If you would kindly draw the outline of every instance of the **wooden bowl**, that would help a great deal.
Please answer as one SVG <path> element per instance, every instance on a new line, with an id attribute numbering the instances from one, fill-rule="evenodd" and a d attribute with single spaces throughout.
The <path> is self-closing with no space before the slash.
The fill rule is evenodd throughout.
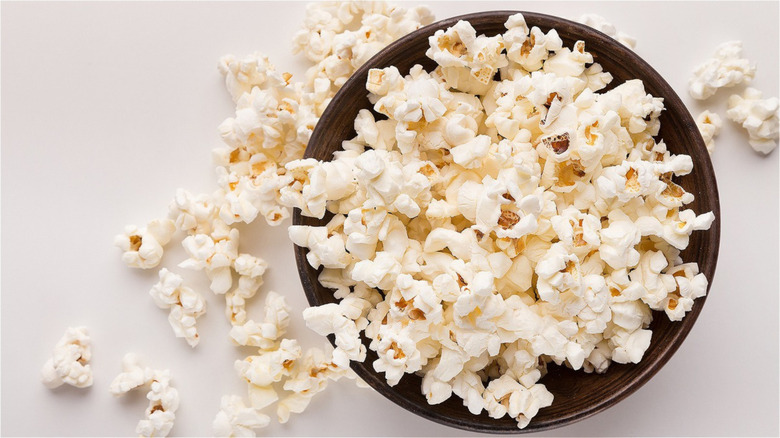
<path id="1" fill-rule="evenodd" d="M 539 431 L 564 426 L 591 416 L 615 404 L 641 387 L 671 358 L 693 326 L 705 302 L 705 297 L 696 300 L 692 310 L 679 322 L 672 322 L 661 312 L 653 312 L 651 344 L 640 363 L 625 365 L 613 363 L 605 374 L 591 374 L 553 365 L 541 381 L 554 395 L 553 405 L 540 410 L 524 430 L 518 429 L 515 420 L 510 418 L 492 419 L 484 412 L 477 416 L 468 412 L 460 398 L 454 395 L 444 403 L 429 406 L 421 390 L 421 378 L 415 375 L 405 375 L 397 386 L 389 387 L 381 373 L 375 372 L 371 364 L 378 356 L 370 350 L 364 363 L 352 363 L 353 370 L 377 391 L 400 406 L 421 416 L 448 426 L 485 433 L 518 433 Z M 694 171 L 677 182 L 697 197 L 688 207 L 699 213 L 711 211 L 717 216 L 710 230 L 694 232 L 682 257 L 687 262 L 696 261 L 711 285 L 717 261 L 720 233 L 720 211 L 715 175 L 702 138 L 689 112 L 667 82 L 649 65 L 632 51 L 611 38 L 591 28 L 565 19 L 537 13 L 522 12 L 529 27 L 537 26 L 546 32 L 552 28 L 556 29 L 566 47 L 572 47 L 577 40 L 584 40 L 588 50 L 607 72 L 613 75 L 612 87 L 630 79 L 642 79 L 647 92 L 664 99 L 666 110 L 662 113 L 660 134 L 671 152 L 691 155 L 694 163 Z M 436 64 L 424 55 L 428 45 L 428 37 L 438 30 L 450 27 L 460 20 L 469 21 L 479 34 L 491 36 L 504 32 L 505 19 L 520 11 L 494 11 L 460 16 L 440 21 L 420 29 L 391 44 L 358 69 L 334 98 L 320 119 L 305 151 L 305 157 L 326 161 L 331 160 L 333 152 L 340 149 L 342 141 L 354 137 L 353 121 L 360 109 L 371 108 L 365 87 L 368 69 L 395 66 L 404 74 L 415 64 L 421 64 L 430 72 Z M 306 260 L 307 249 L 295 246 L 296 260 L 302 283 L 309 302 L 312 306 L 335 302 L 332 291 L 318 284 L 318 271 L 313 269 Z M 328 221 L 303 217 L 296 208 L 293 219 L 295 225 L 323 225 Z"/>

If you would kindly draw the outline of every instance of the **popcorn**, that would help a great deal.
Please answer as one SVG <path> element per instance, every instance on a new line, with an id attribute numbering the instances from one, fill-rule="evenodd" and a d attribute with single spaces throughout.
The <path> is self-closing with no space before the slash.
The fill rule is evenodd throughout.
<path id="1" fill-rule="evenodd" d="M 613 335 L 609 340 L 609 344 L 613 349 L 612 356 L 612 360 L 617 363 L 639 363 L 650 344 L 652 334 L 650 330 L 637 330 L 630 332 L 620 329 L 616 329 Z"/>
<path id="2" fill-rule="evenodd" d="M 720 88 L 727 87 L 732 87 L 746 81 L 752 80 L 755 74 L 756 67 L 747 60 L 741 57 L 742 47 L 741 41 L 730 41 L 722 44 L 717 47 L 714 57 L 697 67 L 689 81 L 689 93 L 694 99 L 703 100 L 709 98 Z"/>
<path id="3" fill-rule="evenodd" d="M 335 304 L 330 304 L 321 306 L 304 309 L 303 316 L 308 327 L 322 336 L 334 334 L 335 338 L 336 348 L 333 353 L 333 363 L 340 367 L 347 368 L 350 360 L 361 361 L 365 360 L 366 348 L 360 341 L 359 332 L 355 322 L 346 316 L 342 306 Z"/>
<path id="4" fill-rule="evenodd" d="M 325 390 L 329 380 L 337 381 L 342 377 L 357 379 L 356 375 L 347 367 L 340 367 L 327 357 L 323 351 L 316 348 L 312 348 L 305 351 L 302 358 L 296 362 L 290 378 L 286 380 L 283 386 L 285 390 L 293 392 L 280 400 L 277 406 L 277 415 L 279 422 L 283 424 L 287 422 L 291 413 L 302 413 L 315 395 Z"/>
<path id="5" fill-rule="evenodd" d="M 209 234 L 195 234 L 184 239 L 182 245 L 189 256 L 189 258 L 179 264 L 180 267 L 188 269 L 204 270 L 211 281 L 210 289 L 217 294 L 225 294 L 232 285 L 231 265 L 238 256 L 237 250 L 239 234 L 238 229 L 230 228 L 224 224 Z"/>
<path id="6" fill-rule="evenodd" d="M 719 133 L 722 126 L 722 121 L 719 115 L 708 110 L 704 110 L 696 119 L 696 124 L 701 134 L 710 155 L 713 153 L 714 147 L 714 139 Z"/>
<path id="7" fill-rule="evenodd" d="M 429 38 L 430 47 L 425 54 L 443 68 L 454 68 L 463 67 L 468 69 L 471 76 L 482 84 L 488 84 L 498 69 L 508 65 L 508 61 L 503 53 L 504 43 L 500 35 L 494 37 L 478 36 L 470 23 L 461 20 L 446 31 L 440 30 Z"/>
<path id="8" fill-rule="evenodd" d="M 591 13 L 582 15 L 575 21 L 584 24 L 597 30 L 616 40 L 631 49 L 634 50 L 636 46 L 636 39 L 618 30 L 602 16 Z"/>
<path id="9" fill-rule="evenodd" d="M 537 384 L 528 389 L 506 374 L 490 382 L 483 395 L 486 401 L 486 409 L 492 418 L 500 418 L 507 414 L 518 421 L 518 428 L 522 429 L 528 425 L 531 419 L 537 414 L 539 409 L 551 405 L 554 397 L 542 384 Z"/>
<path id="10" fill-rule="evenodd" d="M 83 388 L 91 386 L 93 382 L 92 370 L 89 362 L 91 358 L 91 341 L 86 327 L 69 327 L 56 345 L 51 358 L 43 366 L 41 373 L 42 382 L 49 388 L 56 388 L 66 383 L 77 388 Z"/>
<path id="11" fill-rule="evenodd" d="M 176 228 L 172 220 L 165 219 L 153 221 L 141 228 L 131 225 L 125 227 L 124 233 L 116 236 L 113 244 L 123 250 L 122 260 L 130 267 L 148 269 L 155 267 L 160 263 L 163 253 L 163 248 L 170 240 Z"/>
<path id="12" fill-rule="evenodd" d="M 740 124 L 749 132 L 749 143 L 753 149 L 766 155 L 777 147 L 778 131 L 778 98 L 772 98 L 762 99 L 762 92 L 752 88 L 747 88 L 742 95 L 733 95 L 729 97 L 727 115 L 730 120 Z"/>
<path id="13" fill-rule="evenodd" d="M 263 259 L 247 254 L 239 254 L 233 262 L 232 266 L 236 273 L 240 275 L 237 286 L 233 290 L 226 293 L 225 298 L 226 304 L 225 313 L 232 325 L 237 326 L 243 325 L 247 322 L 246 307 L 246 300 L 252 298 L 263 283 L 263 275 L 267 268 L 267 264 Z"/>
<path id="14" fill-rule="evenodd" d="M 556 30 L 552 29 L 546 34 L 542 32 L 539 28 L 534 26 L 530 30 L 527 37 L 521 43 L 507 44 L 507 58 L 512 61 L 518 64 L 527 71 L 531 72 L 540 69 L 545 61 L 549 56 L 550 52 L 556 52 L 562 48 L 562 42 Z M 524 19 L 513 18 L 521 14 L 516 14 L 515 16 L 511 16 L 505 24 L 506 27 L 510 32 L 518 28 L 521 32 L 527 29 Z"/>
<path id="15" fill-rule="evenodd" d="M 541 409 L 552 404 L 552 395 L 539 382 L 549 362 L 588 372 L 605 372 L 611 362 L 638 363 L 650 343 L 651 310 L 664 310 L 671 320 L 679 320 L 706 291 L 706 280 L 695 265 L 680 270 L 680 255 L 693 231 L 709 229 L 715 215 L 681 208 L 694 198 L 672 180 L 693 170 L 691 157 L 671 154 L 658 139 L 663 100 L 648 94 L 640 80 L 630 80 L 599 94 L 612 78 L 594 60 L 582 40 L 565 49 L 555 30 L 529 29 L 520 13 L 508 19 L 505 33 L 486 39 L 464 21 L 431 36 L 427 55 L 439 65 L 430 75 L 416 65 L 404 76 L 394 67 L 370 70 L 366 85 L 374 111 L 387 117 L 380 121 L 366 109 L 355 120 L 356 137 L 345 141 L 329 163 L 305 160 L 287 167 L 305 169 L 285 194 L 303 213 L 323 218 L 326 210 L 334 215 L 326 226 L 291 226 L 288 234 L 297 245 L 309 248 L 307 259 L 314 268 L 324 267 L 318 279 L 340 302 L 307 309 L 303 314 L 310 328 L 322 335 L 336 334 L 332 364 L 345 369 L 351 360 L 364 360 L 367 353 L 359 335 L 362 330 L 377 358 L 372 365 L 393 386 L 409 372 L 422 375 L 422 392 L 432 405 L 457 395 L 474 415 L 485 409 L 495 419 L 509 414 L 523 429 Z M 279 408 L 280 419 L 308 403 L 298 395 Z M 332 191 L 313 177 L 339 168 Z"/>
<path id="16" fill-rule="evenodd" d="M 258 87 L 266 89 L 275 86 L 281 86 L 285 81 L 284 77 L 277 73 L 274 66 L 270 62 L 268 57 L 260 53 L 255 53 L 238 60 L 234 55 L 228 55 L 220 59 L 218 66 L 219 71 L 225 76 L 226 87 L 236 103 L 243 94 L 250 93 L 254 87 Z"/>
<path id="17" fill-rule="evenodd" d="M 296 340 L 284 339 L 269 349 L 259 349 L 258 354 L 235 362 L 235 368 L 239 375 L 248 382 L 248 386 L 250 403 L 254 409 L 260 410 L 275 402 L 279 399 L 277 392 L 274 388 L 273 384 L 279 382 L 285 377 L 290 375 L 297 360 L 301 357 L 302 351 Z"/>
<path id="18" fill-rule="evenodd" d="M 314 127 L 337 91 L 360 66 L 390 42 L 435 20 L 427 7 L 401 7 L 381 2 L 345 2 L 309 4 L 303 27 L 294 37 L 294 48 L 315 63 L 299 81 L 274 66 L 268 57 L 258 52 L 243 57 L 225 56 L 217 64 L 237 110 L 218 127 L 224 145 L 211 153 L 217 166 L 217 190 L 209 194 L 195 194 L 178 189 L 168 211 L 168 219 L 155 221 L 143 228 L 131 227 L 115 239 L 128 266 L 150 268 L 159 265 L 164 246 L 177 229 L 187 234 L 182 243 L 188 257 L 179 267 L 206 271 L 214 293 L 225 295 L 227 317 L 232 324 L 231 337 L 237 344 L 261 347 L 260 354 L 237 368 L 250 381 L 248 409 L 240 398 L 225 396 L 213 427 L 219 435 L 253 434 L 252 429 L 267 426 L 268 418 L 254 411 L 279 399 L 267 376 L 269 370 L 276 372 L 270 379 L 275 384 L 295 370 L 288 384 L 293 394 L 279 403 L 279 419 L 285 421 L 291 412 L 301 412 L 314 394 L 325 388 L 326 380 L 354 376 L 349 369 L 334 365 L 356 357 L 350 347 L 332 360 L 317 349 L 305 353 L 306 364 L 298 367 L 293 364 L 302 353 L 296 343 L 281 339 L 289 323 L 289 309 L 283 296 L 270 291 L 266 297 L 265 318 L 261 323 L 247 317 L 246 302 L 258 292 L 267 264 L 260 258 L 238 253 L 239 233 L 233 223 L 251 223 L 262 217 L 269 225 L 278 225 L 290 216 L 290 207 L 300 207 L 308 216 L 323 217 L 327 200 L 345 214 L 368 197 L 385 201 L 390 212 L 415 217 L 434 178 L 435 165 L 399 167 L 377 177 L 375 192 L 358 191 L 353 161 L 316 166 L 301 157 Z M 164 269 L 151 293 L 158 306 L 171 309 L 169 319 L 176 333 L 194 346 L 198 342 L 195 320 L 205 310 L 203 299 L 182 284 L 181 277 Z M 445 112 L 451 96 L 437 79 L 421 71 L 417 83 L 398 91 L 399 104 L 393 108 L 410 120 L 419 115 L 432 122 Z M 341 234 L 347 216 L 337 216 L 331 228 L 320 230 L 301 229 L 290 236 L 320 249 L 308 261 L 331 270 L 353 266 L 356 258 L 345 249 L 347 238 Z M 355 234 L 349 245 L 368 250 L 382 244 L 389 257 L 406 267 L 416 264 L 414 254 L 406 248 L 403 222 L 394 218 L 363 229 L 364 237 Z M 409 127 L 386 121 L 377 121 L 367 112 L 361 123 L 356 122 L 356 130 L 375 150 L 391 150 L 398 142 L 384 139 Z M 369 303 L 379 301 L 378 293 L 358 288 L 341 312 L 353 327 L 365 328 Z M 169 433 L 175 408 L 166 413 L 148 412 L 149 421 L 139 426 L 139 434 Z M 117 392 L 145 384 L 152 378 L 148 369 L 137 366 L 118 381 Z M 392 71 L 372 78 L 389 93 L 393 83 Z M 404 183 L 397 186 L 392 180 L 401 174 Z M 481 54 L 490 54 L 487 46 L 476 50 Z M 239 275 L 234 285 L 233 270 Z M 421 253 L 420 244 L 411 245 Z"/>
<path id="19" fill-rule="evenodd" d="M 215 437 L 233 437 L 248 436 L 252 437 L 256 436 L 254 430 L 266 427 L 270 424 L 270 417 L 264 414 L 260 413 L 252 407 L 247 407 L 241 397 L 234 395 L 227 395 L 222 397 L 220 405 L 220 409 L 212 425 Z"/>
<path id="20" fill-rule="evenodd" d="M 183 337 L 191 347 L 195 347 L 200 340 L 195 326 L 197 318 L 205 313 L 205 302 L 202 296 L 184 285 L 182 277 L 163 268 L 159 272 L 159 282 L 152 287 L 150 294 L 158 307 L 171 310 L 168 319 L 177 337 Z"/>
<path id="21" fill-rule="evenodd" d="M 234 325 L 230 332 L 230 336 L 238 345 L 247 346 L 254 346 L 263 349 L 271 349 L 278 338 L 284 335 L 289 324 L 289 309 L 285 297 L 270 290 L 266 296 L 265 305 L 265 316 L 263 322 L 259 323 L 249 320 L 240 325 Z"/>
<path id="22" fill-rule="evenodd" d="M 484 410 L 496 419 L 509 414 L 523 429 L 553 398 L 540 381 L 549 362 L 588 372 L 605 372 L 611 362 L 639 362 L 650 342 L 651 309 L 664 311 L 671 320 L 679 320 L 706 291 L 707 283 L 695 264 L 683 265 L 679 255 L 693 231 L 710 227 L 714 216 L 680 209 L 694 199 L 671 179 L 693 171 L 690 157 L 671 155 L 656 137 L 664 101 L 647 94 L 641 81 L 629 81 L 600 94 L 612 79 L 585 49 L 584 41 L 565 48 L 556 30 L 529 29 L 521 13 L 508 18 L 505 33 L 486 38 L 464 21 L 431 37 L 427 54 L 439 65 L 430 73 L 417 65 L 404 75 L 394 67 L 369 70 L 366 86 L 373 109 L 361 111 L 355 121 L 355 137 L 345 141 L 330 163 L 301 158 L 313 129 L 336 91 L 361 64 L 392 40 L 434 20 L 426 8 L 400 8 L 380 2 L 318 3 L 308 7 L 303 29 L 295 35 L 295 48 L 314 63 L 301 82 L 278 70 L 259 52 L 243 58 L 224 57 L 219 66 L 237 109 L 219 128 L 225 146 L 214 151 L 219 189 L 207 196 L 178 191 L 169 211 L 170 228 L 186 232 L 183 244 L 189 258 L 179 266 L 207 272 L 213 292 L 224 295 L 234 343 L 260 348 L 256 354 L 236 362 L 236 370 L 248 383 L 248 406 L 238 396 L 224 396 L 213 427 L 217 435 L 251 435 L 270 421 L 259 411 L 274 403 L 280 423 L 303 411 L 330 380 L 353 376 L 348 363 L 368 356 L 360 332 L 377 355 L 373 365 L 394 386 L 409 372 L 423 375 L 422 391 L 430 403 L 440 403 L 455 394 L 474 415 Z M 333 217 L 325 226 L 291 226 L 287 233 L 296 245 L 308 248 L 307 262 L 320 271 L 319 280 L 339 302 L 305 310 L 304 319 L 316 333 L 335 336 L 335 351 L 302 350 L 295 340 L 282 339 L 289 323 L 289 308 L 281 294 L 267 293 L 262 323 L 248 318 L 245 302 L 256 294 L 267 266 L 263 260 L 238 252 L 238 222 L 251 223 L 261 217 L 274 226 L 288 218 L 290 206 L 313 218 Z M 159 305 L 176 307 L 186 288 L 165 269 L 152 294 Z M 111 390 L 123 392 L 148 383 L 157 373 L 131 360 Z M 140 433 L 169 432 L 175 406 L 151 412 Z M 195 327 L 182 308 L 174 318 L 182 334 Z M 175 398 L 161 386 L 150 399 Z"/>
<path id="23" fill-rule="evenodd" d="M 182 189 L 178 189 L 172 202 L 169 207 L 169 218 L 174 221 L 176 228 L 186 232 L 190 235 L 197 234 L 209 234 L 212 230 L 212 224 L 216 219 L 218 215 L 218 210 L 212 196 L 206 194 L 194 195 L 187 191 Z"/>
<path id="24" fill-rule="evenodd" d="M 135 354 L 127 353 L 122 361 L 122 372 L 111 382 L 110 391 L 114 396 L 120 396 L 136 388 L 146 386 L 150 389 L 146 396 L 149 401 L 149 405 L 145 412 L 145 418 L 139 421 L 135 432 L 144 437 L 167 436 L 174 425 L 175 413 L 179 405 L 179 398 L 178 391 L 170 385 L 170 370 L 161 371 L 141 366 L 139 358 Z"/>
<path id="25" fill-rule="evenodd" d="M 641 238 L 640 232 L 636 225 L 624 214 L 619 210 L 615 210 L 608 215 L 609 226 L 602 228 L 600 235 L 602 243 L 599 247 L 599 251 L 601 259 L 614 269 L 628 268 L 636 266 L 639 262 L 640 256 L 639 252 L 635 248 Z"/>

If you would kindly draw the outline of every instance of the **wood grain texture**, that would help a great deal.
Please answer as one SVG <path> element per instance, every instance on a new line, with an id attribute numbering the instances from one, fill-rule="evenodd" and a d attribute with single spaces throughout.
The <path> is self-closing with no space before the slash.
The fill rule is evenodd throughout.
<path id="1" fill-rule="evenodd" d="M 612 364 L 606 373 L 601 375 L 573 371 L 564 367 L 551 366 L 547 375 L 541 380 L 555 396 L 552 406 L 542 409 L 524 430 L 519 430 L 514 420 L 507 417 L 498 420 L 490 418 L 485 412 L 478 416 L 472 415 L 462 404 L 462 400 L 454 395 L 444 403 L 430 406 L 421 392 L 421 377 L 407 374 L 395 388 L 388 386 L 382 374 L 374 371 L 372 365 L 377 355 L 370 351 L 365 362 L 351 364 L 357 374 L 376 390 L 397 404 L 421 416 L 448 426 L 479 432 L 510 434 L 539 431 L 563 426 L 593 415 L 613 405 L 634 392 L 651 378 L 670 358 L 679 347 L 693 326 L 705 302 L 705 298 L 699 298 L 682 322 L 670 322 L 662 312 L 653 312 L 652 341 L 641 363 L 629 365 Z M 699 213 L 711 211 L 717 216 L 710 230 L 693 232 L 688 248 L 682 254 L 684 262 L 696 261 L 711 285 L 717 261 L 720 235 L 720 208 L 714 171 L 703 141 L 688 110 L 666 81 L 649 65 L 632 51 L 611 38 L 589 27 L 557 17 L 523 11 L 528 26 L 537 26 L 546 32 L 554 27 L 566 46 L 570 47 L 578 40 L 586 41 L 586 48 L 613 78 L 611 88 L 629 79 L 642 78 L 647 93 L 664 98 L 665 110 L 661 117 L 660 135 L 672 153 L 690 155 L 694 163 L 694 172 L 679 179 L 679 184 L 697 197 L 688 207 Z M 393 43 L 370 60 L 353 75 L 334 98 L 315 128 L 304 156 L 325 161 L 331 160 L 333 152 L 340 149 L 342 141 L 354 137 L 353 122 L 359 110 L 370 107 L 365 86 L 368 69 L 395 66 L 404 74 L 415 64 L 421 64 L 429 71 L 436 65 L 424 56 L 428 43 L 427 38 L 437 30 L 452 26 L 459 20 L 468 20 L 478 33 L 492 36 L 506 31 L 503 25 L 509 15 L 522 11 L 494 11 L 460 16 L 437 22 L 410 34 Z M 304 290 L 311 305 L 319 305 L 336 301 L 331 292 L 317 282 L 318 271 L 313 269 L 306 260 L 307 249 L 295 246 L 296 261 Z M 329 218 L 320 220 L 302 216 L 296 208 L 292 222 L 297 225 L 324 225 Z"/>

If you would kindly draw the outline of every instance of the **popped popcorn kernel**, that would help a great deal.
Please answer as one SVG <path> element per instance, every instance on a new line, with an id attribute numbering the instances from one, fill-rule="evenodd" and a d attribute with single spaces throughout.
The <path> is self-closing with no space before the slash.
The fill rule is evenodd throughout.
<path id="1" fill-rule="evenodd" d="M 689 82 L 689 92 L 692 97 L 699 100 L 707 99 L 714 94 L 719 88 L 735 86 L 743 82 L 752 80 L 757 68 L 746 59 L 741 57 L 742 47 L 742 41 L 728 41 L 718 46 L 713 57 L 696 68 Z"/>
<path id="2" fill-rule="evenodd" d="M 762 93 L 754 88 L 747 88 L 742 95 L 733 95 L 729 97 L 727 115 L 729 119 L 742 125 L 747 131 L 749 135 L 749 143 L 753 149 L 766 155 L 777 147 L 778 133 L 778 109 L 780 105 L 777 97 L 762 99 Z"/>
<path id="3" fill-rule="evenodd" d="M 43 384 L 52 389 L 67 384 L 79 388 L 83 388 L 91 386 L 93 382 L 93 376 L 90 363 L 91 357 L 91 340 L 85 327 L 69 327 L 54 349 L 52 356 L 44 365 L 41 371 L 41 377 Z"/>
<path id="4" fill-rule="evenodd" d="M 175 414 L 179 406 L 179 395 L 177 390 L 171 386 L 170 370 L 157 370 L 142 366 L 139 357 L 132 353 L 127 353 L 122 360 L 122 372 L 111 382 L 110 391 L 113 395 L 120 396 L 134 389 L 144 387 L 149 389 L 146 397 L 149 401 L 144 418 L 137 423 L 136 432 L 139 436 L 146 437 L 168 436 L 174 424 Z"/>
<path id="5" fill-rule="evenodd" d="M 167 219 L 151 221 L 147 226 L 139 228 L 132 225 L 125 227 L 124 233 L 114 237 L 114 245 L 123 250 L 122 260 L 130 267 L 148 269 L 156 267 L 160 262 L 162 258 L 164 246 L 169 242 L 176 228 L 173 221 Z"/>

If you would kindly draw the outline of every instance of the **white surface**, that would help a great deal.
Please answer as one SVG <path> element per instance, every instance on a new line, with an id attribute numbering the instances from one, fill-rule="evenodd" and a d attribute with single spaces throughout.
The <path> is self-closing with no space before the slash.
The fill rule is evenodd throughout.
<path id="1" fill-rule="evenodd" d="M 234 110 L 215 65 L 220 55 L 265 51 L 279 68 L 300 75 L 307 64 L 289 54 L 290 38 L 300 24 L 304 3 L 2 3 L 2 435 L 131 435 L 147 403 L 142 394 L 114 400 L 108 393 L 109 382 L 119 372 L 122 355 L 132 350 L 144 356 L 151 367 L 170 368 L 182 400 L 173 434 L 208 436 L 223 393 L 245 394 L 245 386 L 233 370 L 233 361 L 247 353 L 229 345 L 222 299 L 211 294 L 202 275 L 174 268 L 185 254 L 174 241 L 161 264 L 177 271 L 208 296 L 208 313 L 199 320 L 201 343 L 195 350 L 173 335 L 164 311 L 156 308 L 148 294 L 157 272 L 132 270 L 123 265 L 111 239 L 128 223 L 142 224 L 165 214 L 176 187 L 209 192 L 215 188 L 210 152 L 219 142 L 215 127 Z M 721 195 L 722 233 L 720 257 L 711 295 L 693 331 L 671 361 L 650 382 L 626 400 L 597 416 L 545 435 L 778 435 L 778 150 L 766 158 L 751 151 L 744 132 L 725 118 L 727 92 L 721 92 L 705 104 L 725 117 L 713 159 Z M 725 40 L 743 39 L 746 56 L 759 64 L 753 85 L 769 96 L 778 96 L 778 3 L 432 3 L 437 19 L 479 10 L 519 8 L 571 17 L 587 12 L 599 13 L 638 40 L 637 52 L 663 74 L 696 115 L 704 106 L 691 100 L 685 89 L 690 72 Z M 317 397 L 304 414 L 294 416 L 287 425 L 272 424 L 262 435 L 457 435 L 465 433 L 416 417 L 370 391 L 342 380 Z M 273 289 L 286 294 L 295 312 L 290 336 L 301 337 L 309 346 L 325 342 L 305 329 L 299 312 L 306 306 L 284 226 L 273 229 L 259 222 L 241 228 L 241 250 L 262 256 L 272 264 L 263 290 Z M 39 370 L 67 326 L 88 325 L 93 337 L 94 386 L 86 390 L 66 388 L 50 391 L 39 382 Z M 262 292 L 249 312 L 260 313 Z"/>

